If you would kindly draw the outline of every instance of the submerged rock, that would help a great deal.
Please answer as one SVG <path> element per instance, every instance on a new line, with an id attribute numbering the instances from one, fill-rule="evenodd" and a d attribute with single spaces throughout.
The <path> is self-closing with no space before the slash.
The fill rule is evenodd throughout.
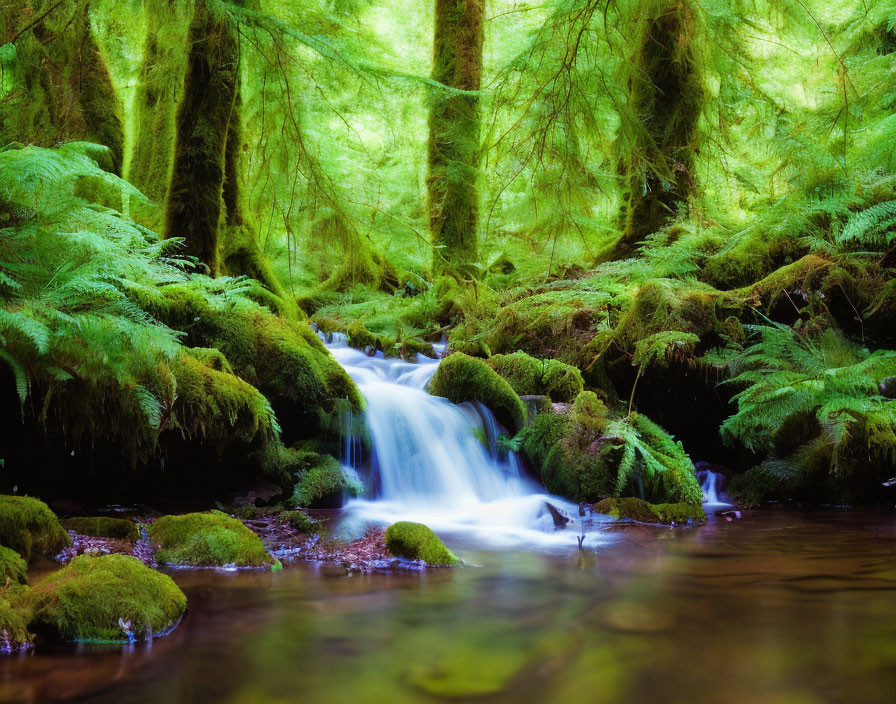
<path id="1" fill-rule="evenodd" d="M 53 555 L 71 542 L 69 536 L 60 524 L 56 516 L 44 502 L 32 497 L 0 495 L 0 544 L 18 552 L 25 560 L 29 561 L 38 554 Z"/>
<path id="2" fill-rule="evenodd" d="M 697 505 L 684 503 L 666 504 L 651 504 L 637 498 L 610 498 L 602 500 L 593 506 L 594 512 L 610 516 L 616 519 L 626 519 L 643 523 L 666 524 L 684 524 L 706 521 L 706 516 L 702 507 Z"/>
<path id="3" fill-rule="evenodd" d="M 147 567 L 135 558 L 123 555 L 107 555 L 96 557 L 84 555 L 74 558 L 69 565 L 45 578 L 33 588 L 31 601 L 34 609 L 31 627 L 38 634 L 49 639 L 65 641 L 102 641 L 123 642 L 146 639 L 164 635 L 177 625 L 186 610 L 187 602 L 185 595 L 170 577 Z"/>
<path id="4" fill-rule="evenodd" d="M 156 559 L 161 564 L 196 566 L 218 566 L 233 565 L 241 567 L 273 566 L 278 563 L 270 554 L 257 535 L 240 521 L 219 511 L 211 511 L 207 513 L 194 513 L 177 516 L 165 516 L 148 525 L 147 531 L 152 542 L 157 544 Z"/>
<path id="5" fill-rule="evenodd" d="M 423 524 L 405 521 L 400 521 L 390 526 L 385 532 L 385 544 L 389 551 L 394 555 L 412 560 L 422 560 L 427 564 L 433 566 L 443 566 L 460 564 L 460 560 L 450 551 L 431 529 Z"/>

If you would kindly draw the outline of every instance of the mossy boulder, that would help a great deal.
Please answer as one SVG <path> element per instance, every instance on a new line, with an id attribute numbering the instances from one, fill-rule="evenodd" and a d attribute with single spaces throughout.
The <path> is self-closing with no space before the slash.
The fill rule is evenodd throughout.
<path id="1" fill-rule="evenodd" d="M 27 582 L 27 563 L 17 552 L 4 546 L 0 546 L 0 588 L 7 583 L 24 584 Z"/>
<path id="2" fill-rule="evenodd" d="M 10 653 L 30 648 L 34 637 L 29 628 L 29 624 L 32 619 L 31 590 L 25 585 L 11 584 L 0 592 L 0 653 Z"/>
<path id="3" fill-rule="evenodd" d="M 343 495 L 358 496 L 364 488 L 357 482 L 347 476 L 341 463 L 329 455 L 312 452 L 297 452 L 298 461 L 295 486 L 292 501 L 293 506 L 305 508 L 327 508 L 341 506 Z"/>
<path id="4" fill-rule="evenodd" d="M 584 388 L 584 381 L 580 371 L 575 367 L 553 359 L 541 360 L 519 351 L 510 354 L 493 356 L 487 360 L 488 365 L 510 384 L 516 393 L 521 396 L 540 395 L 549 396 L 553 402 L 572 402 Z"/>
<path id="5" fill-rule="evenodd" d="M 149 525 L 147 529 L 150 540 L 159 546 L 155 557 L 161 564 L 196 566 L 215 566 L 234 565 L 244 567 L 258 567 L 276 564 L 276 560 L 270 555 L 257 535 L 238 520 L 219 511 L 163 516 Z"/>
<path id="6" fill-rule="evenodd" d="M 460 563 L 459 559 L 451 552 L 429 527 L 423 524 L 405 521 L 401 521 L 390 526 L 385 532 L 385 541 L 387 549 L 394 555 L 414 560 L 422 560 L 429 565 L 438 566 L 455 565 Z"/>
<path id="7" fill-rule="evenodd" d="M 596 502 L 608 496 L 630 495 L 643 490 L 656 503 L 699 503 L 701 494 L 692 463 L 680 443 L 676 442 L 660 427 L 641 414 L 635 413 L 624 415 L 608 406 L 591 391 L 581 393 L 568 411 L 561 413 L 546 413 L 538 415 L 532 425 L 523 435 L 522 449 L 549 491 L 576 501 Z"/>
<path id="8" fill-rule="evenodd" d="M 617 520 L 626 519 L 644 523 L 673 524 L 685 524 L 689 522 L 701 522 L 706 520 L 705 512 L 700 505 L 683 503 L 667 504 L 651 504 L 638 498 L 630 497 L 626 498 L 607 498 L 594 505 L 593 510 L 597 513 L 610 516 Z"/>
<path id="9" fill-rule="evenodd" d="M 139 531 L 137 525 L 132 521 L 126 519 L 103 516 L 95 517 L 75 517 L 64 519 L 61 523 L 64 529 L 72 531 L 78 534 L 96 537 L 102 537 L 134 542 L 139 539 Z"/>
<path id="10" fill-rule="evenodd" d="M 41 636 L 61 641 L 124 641 L 162 635 L 178 624 L 187 607 L 186 597 L 170 577 L 147 567 L 135 557 L 114 554 L 95 557 L 84 555 L 75 557 L 67 566 L 43 579 L 32 589 L 33 617 L 30 627 Z"/>
<path id="11" fill-rule="evenodd" d="M 28 561 L 40 554 L 53 555 L 71 543 L 70 537 L 60 524 L 56 516 L 43 501 L 30 497 L 3 495 L 0 499 L 0 544 L 16 551 Z"/>
<path id="12" fill-rule="evenodd" d="M 525 404 L 521 400 L 511 385 L 496 372 L 483 360 L 459 352 L 450 355 L 441 362 L 429 386 L 429 394 L 443 397 L 454 403 L 460 403 L 468 401 L 479 401 L 493 411 L 498 421 L 514 433 L 525 427 L 527 415 Z"/>

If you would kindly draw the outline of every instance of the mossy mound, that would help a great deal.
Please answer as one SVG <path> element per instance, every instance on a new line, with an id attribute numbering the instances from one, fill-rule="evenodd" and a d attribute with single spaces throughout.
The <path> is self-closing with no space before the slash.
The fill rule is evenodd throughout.
<path id="1" fill-rule="evenodd" d="M 322 428 L 322 416 L 338 410 L 340 400 L 345 399 L 353 409 L 361 409 L 363 401 L 355 385 L 326 349 L 308 324 L 281 318 L 255 303 L 185 284 L 176 284 L 160 288 L 161 294 L 141 301 L 142 306 L 168 326 L 185 333 L 187 344 L 196 347 L 217 349 L 222 353 L 236 375 L 259 390 L 269 401 L 288 441 L 298 437 L 311 437 Z"/>
<path id="2" fill-rule="evenodd" d="M 124 641 L 162 635 L 176 625 L 186 610 L 187 602 L 184 594 L 171 578 L 147 567 L 134 557 L 123 555 L 107 555 L 96 557 L 81 555 L 73 559 L 67 566 L 43 579 L 32 590 L 34 612 L 32 627 L 39 635 L 62 641 Z"/>
<path id="3" fill-rule="evenodd" d="M 656 503 L 698 503 L 701 495 L 693 464 L 681 445 L 645 416 L 635 413 L 623 416 L 608 407 L 592 392 L 586 391 L 581 393 L 567 413 L 541 413 L 523 435 L 523 450 L 549 491 L 577 501 L 595 502 L 606 497 L 638 493 L 642 490 Z"/>
<path id="4" fill-rule="evenodd" d="M 422 560 L 430 565 L 438 566 L 459 564 L 460 560 L 449 550 L 430 528 L 423 524 L 405 521 L 401 521 L 390 526 L 385 532 L 385 541 L 387 549 L 394 555 L 414 560 Z"/>
<path id="5" fill-rule="evenodd" d="M 61 523 L 64 529 L 73 531 L 78 534 L 96 537 L 102 537 L 135 542 L 139 539 L 139 531 L 137 525 L 132 521 L 125 519 L 103 516 L 96 517 L 75 517 L 64 519 Z"/>
<path id="6" fill-rule="evenodd" d="M 70 537 L 60 524 L 56 516 L 43 501 L 30 497 L 3 495 L 0 499 L 0 544 L 14 550 L 28 561 L 38 554 L 52 555 L 71 543 Z"/>
<path id="7" fill-rule="evenodd" d="M 327 508 L 341 506 L 343 494 L 356 496 L 362 492 L 363 487 L 347 477 L 341 464 L 332 456 L 310 452 L 292 451 L 296 459 L 295 474 L 296 481 L 292 501 L 293 506 L 305 508 Z"/>
<path id="8" fill-rule="evenodd" d="M 651 504 L 638 498 L 630 497 L 628 498 L 610 498 L 602 500 L 593 506 L 593 510 L 597 513 L 610 516 L 616 519 L 626 519 L 645 523 L 674 524 L 685 524 L 689 522 L 699 522 L 707 520 L 701 505 L 683 503 L 667 504 Z"/>
<path id="9" fill-rule="evenodd" d="M 9 586 L 0 593 L 0 653 L 10 653 L 29 648 L 32 643 L 34 637 L 29 628 L 29 624 L 32 619 L 31 591 L 27 586 L 14 584 Z"/>
<path id="10" fill-rule="evenodd" d="M 575 367 L 556 360 L 543 360 L 537 359 L 523 352 L 516 352 L 505 355 L 495 355 L 487 360 L 488 365 L 507 381 L 518 395 L 547 395 L 555 402 L 572 402 L 584 388 L 584 382 L 580 371 Z"/>
<path id="11" fill-rule="evenodd" d="M 216 510 L 206 513 L 194 513 L 176 516 L 171 515 L 160 518 L 147 527 L 149 538 L 159 546 L 155 558 L 163 564 L 198 566 L 218 566 L 231 565 L 256 567 L 275 564 L 275 560 L 268 552 L 257 535 L 238 520 Z"/>
<path id="12" fill-rule="evenodd" d="M 490 367 L 485 361 L 458 352 L 451 355 L 442 361 L 429 386 L 428 393 L 446 398 L 453 403 L 462 403 L 468 401 L 480 401 L 494 412 L 497 420 L 510 430 L 516 432 L 525 427 L 527 414 L 525 405 L 509 383 Z"/>
<path id="13" fill-rule="evenodd" d="M 0 587 L 8 583 L 25 584 L 27 581 L 27 563 L 18 553 L 11 549 L 0 545 Z"/>

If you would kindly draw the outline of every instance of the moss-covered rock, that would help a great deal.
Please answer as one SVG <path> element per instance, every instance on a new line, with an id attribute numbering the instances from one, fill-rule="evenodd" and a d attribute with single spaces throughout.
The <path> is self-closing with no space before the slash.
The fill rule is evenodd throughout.
<path id="1" fill-rule="evenodd" d="M 460 353 L 454 353 L 442 361 L 429 386 L 429 393 L 446 398 L 453 403 L 460 403 L 468 401 L 480 401 L 493 411 L 499 422 L 515 433 L 525 426 L 527 415 L 525 406 L 510 384 L 489 366 L 485 361 Z"/>
<path id="2" fill-rule="evenodd" d="M 16 551 L 28 561 L 39 554 L 52 555 L 71 543 L 70 537 L 62 527 L 55 515 L 44 502 L 31 497 L 0 495 L 0 544 Z"/>
<path id="3" fill-rule="evenodd" d="M 95 517 L 75 517 L 64 519 L 61 523 L 64 529 L 72 531 L 78 534 L 96 537 L 102 537 L 135 542 L 139 539 L 139 531 L 137 525 L 132 521 L 125 519 L 103 516 Z"/>
<path id="4" fill-rule="evenodd" d="M 343 494 L 357 496 L 364 488 L 347 477 L 341 464 L 332 456 L 309 452 L 297 452 L 296 481 L 292 502 L 296 506 L 306 508 L 320 508 L 337 507 L 341 505 Z"/>
<path id="5" fill-rule="evenodd" d="M 488 365 L 507 381 L 518 395 L 547 395 L 555 402 L 572 402 L 584 388 L 584 382 L 581 373 L 577 368 L 559 361 L 550 359 L 544 360 L 537 359 L 523 352 L 516 352 L 505 355 L 495 355 L 487 360 Z"/>
<path id="6" fill-rule="evenodd" d="M 147 527 L 149 538 L 160 547 L 156 553 L 156 559 L 163 564 L 198 566 L 218 566 L 231 565 L 255 567 L 273 565 L 276 561 L 268 552 L 257 535 L 238 520 L 218 511 L 164 516 Z"/>
<path id="7" fill-rule="evenodd" d="M 31 627 L 41 636 L 64 641 L 125 641 L 164 634 L 176 625 L 186 610 L 187 602 L 184 594 L 171 578 L 147 567 L 134 557 L 116 554 L 93 557 L 85 555 L 75 557 L 67 566 L 43 579 L 32 590 L 34 613 Z"/>
<path id="8" fill-rule="evenodd" d="M 458 564 L 460 560 L 449 550 L 430 528 L 423 524 L 405 521 L 401 521 L 392 525 L 386 530 L 385 539 L 387 549 L 394 555 L 414 560 L 422 560 L 428 564 L 437 566 Z"/>
<path id="9" fill-rule="evenodd" d="M 610 516 L 616 519 L 626 519 L 644 523 L 677 524 L 706 521 L 706 516 L 701 506 L 694 504 L 681 503 L 669 504 L 651 504 L 638 498 L 629 497 L 627 498 L 607 498 L 594 505 L 593 510 L 597 513 Z"/>
<path id="10" fill-rule="evenodd" d="M 0 587 L 8 583 L 25 584 L 27 581 L 27 563 L 18 553 L 11 549 L 0 545 Z"/>
<path id="11" fill-rule="evenodd" d="M 33 611 L 30 598 L 31 590 L 25 585 L 11 584 L 0 592 L 0 653 L 7 654 L 30 648 L 34 637 L 29 628 Z"/>
<path id="12" fill-rule="evenodd" d="M 608 407 L 591 391 L 582 392 L 568 412 L 540 414 L 523 436 L 522 448 L 548 490 L 576 501 L 596 502 L 603 498 L 645 491 L 650 499 L 659 502 L 699 503 L 701 494 L 692 463 L 680 444 L 676 442 L 661 428 L 642 415 L 635 413 L 623 416 Z"/>

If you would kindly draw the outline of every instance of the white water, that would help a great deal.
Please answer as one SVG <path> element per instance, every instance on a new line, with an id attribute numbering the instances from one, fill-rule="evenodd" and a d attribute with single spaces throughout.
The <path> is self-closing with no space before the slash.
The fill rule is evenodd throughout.
<path id="1" fill-rule="evenodd" d="M 703 493 L 703 502 L 704 510 L 709 513 L 731 508 L 733 504 L 723 489 L 725 481 L 725 476 L 720 473 L 714 472 L 708 469 L 699 469 L 696 474 Z"/>
<path id="2" fill-rule="evenodd" d="M 526 477 L 519 458 L 511 452 L 501 461 L 494 451 L 495 438 L 501 430 L 491 412 L 481 404 L 454 404 L 424 391 L 440 362 L 419 355 L 417 364 L 367 355 L 348 347 L 342 335 L 335 335 L 326 346 L 353 379 L 366 400 L 365 419 L 370 436 L 371 454 L 364 467 L 359 466 L 357 448 L 349 449 L 346 460 L 366 479 L 367 496 L 347 503 L 348 514 L 357 521 L 388 524 L 400 519 L 424 522 L 439 533 L 472 533 L 477 543 L 498 546 L 526 544 L 577 544 L 576 538 L 583 530 L 577 507 L 560 498 L 548 495 L 538 483 Z M 557 529 L 545 505 L 548 501 L 572 519 L 564 529 Z M 586 537 L 584 545 L 590 548 L 609 539 L 593 531 Z M 478 427 L 490 443 L 488 449 L 473 432 Z M 585 530 L 593 523 L 611 520 L 599 516 L 587 519 Z"/>

